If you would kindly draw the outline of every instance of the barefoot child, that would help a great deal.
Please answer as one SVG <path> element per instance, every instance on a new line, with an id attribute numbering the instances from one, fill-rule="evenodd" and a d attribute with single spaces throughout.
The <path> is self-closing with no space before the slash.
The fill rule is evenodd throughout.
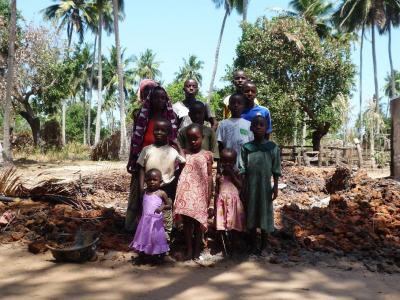
<path id="1" fill-rule="evenodd" d="M 147 80 L 147 85 L 141 83 L 141 96 L 143 96 L 143 104 L 135 119 L 131 140 L 131 144 L 129 160 L 127 166 L 127 171 L 132 174 L 128 204 L 125 221 L 125 231 L 133 232 L 136 228 L 138 219 L 140 215 L 140 208 L 138 204 L 140 195 L 139 194 L 139 177 L 137 165 L 137 161 L 140 153 L 145 146 L 151 145 L 154 141 L 154 120 L 160 117 L 165 118 L 170 121 L 172 128 L 169 133 L 169 140 L 172 141 L 177 137 L 177 125 L 175 115 L 172 109 L 172 105 L 165 90 L 154 82 Z"/>
<path id="2" fill-rule="evenodd" d="M 251 244 L 253 253 L 260 253 L 265 246 L 266 238 L 266 234 L 274 231 L 273 206 L 273 200 L 278 196 L 278 180 L 281 175 L 280 156 L 280 152 L 278 147 L 274 142 L 266 140 L 265 135 L 267 127 L 267 120 L 261 116 L 255 116 L 251 123 L 251 129 L 254 135 L 254 140 L 243 145 L 241 152 L 240 171 L 245 177 L 245 190 L 246 212 L 247 228 L 251 234 Z M 256 238 L 256 231 L 258 227 L 262 230 L 261 249 L 257 247 Z M 271 178 L 272 176 L 275 184 L 271 187 Z"/>
<path id="3" fill-rule="evenodd" d="M 262 116 L 267 120 L 266 137 L 268 141 L 269 136 L 272 131 L 272 125 L 271 116 L 269 111 L 266 107 L 256 104 L 257 89 L 256 85 L 252 81 L 247 81 L 243 86 L 243 92 L 247 99 L 247 107 L 243 112 L 241 117 L 251 122 L 255 116 Z"/>
<path id="4" fill-rule="evenodd" d="M 203 232 L 207 229 L 208 210 L 210 202 L 212 190 L 212 166 L 213 158 L 212 153 L 201 149 L 203 135 L 201 126 L 194 123 L 187 127 L 186 134 L 188 141 L 188 148 L 186 149 L 186 163 L 179 178 L 174 206 L 174 216 L 179 216 L 182 218 L 186 249 L 186 259 L 198 258 L 200 255 L 200 250 Z"/>
<path id="5" fill-rule="evenodd" d="M 160 187 L 162 180 L 162 175 L 160 170 L 156 169 L 151 169 L 146 172 L 145 176 L 146 188 L 143 195 L 142 205 L 143 207 L 142 213 L 134 238 L 129 247 L 138 252 L 140 256 L 149 255 L 159 255 L 167 253 L 169 250 L 165 232 L 162 212 L 166 209 L 171 209 L 171 203 L 165 192 L 160 189 Z"/>
<path id="6" fill-rule="evenodd" d="M 233 83 L 235 87 L 235 93 L 242 93 L 243 85 L 247 82 L 248 78 L 244 71 L 242 70 L 236 70 L 233 74 Z M 224 107 L 223 110 L 223 118 L 226 119 L 231 117 L 231 113 L 229 107 L 229 100 L 231 95 L 227 95 L 223 100 Z"/>
<path id="7" fill-rule="evenodd" d="M 237 154 L 237 160 L 235 163 L 236 167 L 238 167 L 238 162 L 240 157 L 240 153 L 242 145 L 253 140 L 253 135 L 250 129 L 251 122 L 240 117 L 245 107 L 247 101 L 244 95 L 239 93 L 236 93 L 231 96 L 229 100 L 229 109 L 231 113 L 231 118 L 222 120 L 218 125 L 217 134 L 217 138 L 219 146 L 220 151 L 225 148 L 230 148 L 234 149 Z"/>
<path id="8" fill-rule="evenodd" d="M 229 252 L 233 253 L 237 251 L 239 247 L 239 232 L 243 232 L 245 228 L 245 213 L 239 194 L 242 184 L 239 172 L 235 166 L 237 158 L 236 150 L 229 148 L 225 148 L 221 151 L 220 162 L 220 171 L 217 175 L 216 181 L 215 216 L 216 229 L 222 237 L 225 232 L 228 232 L 231 238 L 228 242 L 229 246 Z"/>
<path id="9" fill-rule="evenodd" d="M 139 170 L 139 195 L 143 195 L 144 190 L 145 174 L 148 170 L 156 168 L 160 171 L 162 175 L 161 187 L 170 199 L 175 199 L 175 188 L 174 181 L 176 168 L 179 164 L 182 168 L 185 161 L 183 150 L 177 145 L 179 152 L 169 144 L 168 138 L 171 130 L 172 130 L 170 121 L 163 118 L 158 118 L 154 120 L 154 128 L 153 132 L 154 138 L 154 143 L 148 146 L 144 147 L 139 156 L 137 162 Z M 166 223 L 166 230 L 169 235 L 172 229 L 172 218 L 171 211 L 166 210 L 164 213 L 164 219 Z"/>
<path id="10" fill-rule="evenodd" d="M 210 151 L 213 153 L 214 159 L 219 159 L 219 153 L 218 144 L 215 131 L 209 127 L 204 124 L 206 112 L 206 108 L 204 103 L 200 101 L 195 101 L 190 105 L 189 110 L 189 116 L 192 123 L 199 124 L 202 128 L 203 133 L 202 148 L 204 150 Z M 180 128 L 177 139 L 182 148 L 188 149 L 188 140 L 186 136 L 186 132 L 187 126 L 181 129 Z"/>
<path id="11" fill-rule="evenodd" d="M 183 90 L 185 94 L 185 98 L 183 101 L 179 101 L 173 104 L 173 109 L 178 118 L 179 129 L 181 129 L 191 124 L 192 123 L 191 119 L 188 114 L 189 114 L 189 109 L 192 103 L 198 101 L 196 98 L 199 89 L 197 81 L 193 79 L 187 79 L 184 83 Z M 209 104 L 205 102 L 205 121 L 209 122 L 214 130 L 215 130 L 217 126 L 217 122 L 214 114 Z"/>

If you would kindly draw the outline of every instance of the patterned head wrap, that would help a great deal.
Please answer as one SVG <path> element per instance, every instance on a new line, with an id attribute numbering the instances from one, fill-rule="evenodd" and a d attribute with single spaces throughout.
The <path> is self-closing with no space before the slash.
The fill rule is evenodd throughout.
<path id="1" fill-rule="evenodd" d="M 135 123 L 134 121 L 133 131 L 131 139 L 130 162 L 132 165 L 136 164 L 137 159 L 141 151 L 144 137 L 148 124 L 151 111 L 151 98 L 154 91 L 159 89 L 164 91 L 167 95 L 166 107 L 163 113 L 162 112 L 162 117 L 170 121 L 172 126 L 172 129 L 169 136 L 169 140 L 174 140 L 177 136 L 177 121 L 174 113 L 172 108 L 172 104 L 170 99 L 165 89 L 158 85 L 157 84 L 151 91 L 146 99 L 144 99 L 143 104 L 138 114 Z"/>

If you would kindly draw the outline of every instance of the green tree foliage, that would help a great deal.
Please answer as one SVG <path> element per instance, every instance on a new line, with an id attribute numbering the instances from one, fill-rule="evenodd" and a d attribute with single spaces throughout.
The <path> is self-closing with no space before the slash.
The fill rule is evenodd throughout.
<path id="1" fill-rule="evenodd" d="M 134 73 L 137 79 L 137 83 L 138 83 L 143 79 L 150 79 L 159 80 L 161 76 L 161 72 L 159 68 L 161 62 L 156 61 L 156 53 L 155 53 L 150 49 L 146 49 L 145 52 L 141 53 L 138 58 L 135 58 L 135 61 L 136 65 L 134 69 Z"/>
<path id="2" fill-rule="evenodd" d="M 331 24 L 330 14 L 334 5 L 330 2 L 325 0 L 291 0 L 289 4 L 296 12 L 296 14 L 302 17 L 310 24 L 314 26 L 319 36 L 322 38 L 330 35 L 331 31 L 330 22 Z"/>
<path id="3" fill-rule="evenodd" d="M 74 141 L 75 142 L 82 142 L 84 134 L 84 125 L 83 125 L 86 121 L 86 115 L 85 108 L 83 103 L 76 103 L 69 106 L 67 110 L 66 119 L 66 134 L 68 138 L 68 142 Z M 91 135 L 94 135 L 95 126 L 93 121 L 90 129 Z M 91 113 L 95 117 L 91 120 L 95 120 L 96 113 L 96 109 L 91 109 Z"/>
<path id="4" fill-rule="evenodd" d="M 165 88 L 167 92 L 169 97 L 173 103 L 178 102 L 176 101 L 181 101 L 183 100 L 185 96 L 183 91 L 184 81 L 180 80 L 181 81 L 175 81 L 167 85 L 166 86 Z"/>
<path id="5" fill-rule="evenodd" d="M 183 66 L 179 68 L 179 71 L 175 73 L 176 77 L 175 81 L 184 81 L 188 79 L 195 79 L 201 86 L 202 80 L 202 76 L 200 72 L 200 70 L 204 68 L 203 67 L 204 62 L 200 60 L 198 60 L 197 56 L 193 55 L 190 55 L 188 60 L 184 59 L 183 60 Z"/>
<path id="6" fill-rule="evenodd" d="M 343 97 L 347 101 L 352 86 L 354 74 L 354 67 L 351 63 L 349 44 L 329 37 L 321 40 L 312 26 L 304 20 L 291 17 L 278 17 L 270 21 L 265 18 L 259 18 L 254 25 L 244 23 L 242 39 L 237 47 L 237 57 L 234 64 L 236 68 L 242 68 L 257 85 L 259 93 L 258 99 L 271 110 L 275 135 L 280 141 L 291 140 L 294 133 L 293 126 L 296 122 L 296 110 L 300 110 L 307 116 L 306 121 L 312 132 L 313 147 L 318 150 L 321 138 L 331 130 L 339 128 L 341 124 L 338 116 L 341 109 L 341 104 Z"/>
<path id="7" fill-rule="evenodd" d="M 392 77 L 389 73 L 385 78 L 385 82 L 384 91 L 386 96 L 390 99 L 399 94 L 400 92 L 400 72 L 395 70 L 394 71 L 394 77 Z M 394 94 L 392 91 L 392 87 L 391 86 L 393 80 L 395 88 L 394 90 Z"/>

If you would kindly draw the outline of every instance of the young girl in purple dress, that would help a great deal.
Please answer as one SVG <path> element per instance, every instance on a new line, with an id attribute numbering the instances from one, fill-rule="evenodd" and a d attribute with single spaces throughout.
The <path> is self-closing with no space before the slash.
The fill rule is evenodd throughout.
<path id="1" fill-rule="evenodd" d="M 166 193 L 160 189 L 162 178 L 161 172 L 157 169 L 151 169 L 146 172 L 145 176 L 146 188 L 143 195 L 142 206 L 142 215 L 139 222 L 134 238 L 129 247 L 138 252 L 142 259 L 146 255 L 161 255 L 167 253 L 169 250 L 164 225 L 164 221 L 162 211 L 167 209 L 171 209 L 171 203 Z"/>

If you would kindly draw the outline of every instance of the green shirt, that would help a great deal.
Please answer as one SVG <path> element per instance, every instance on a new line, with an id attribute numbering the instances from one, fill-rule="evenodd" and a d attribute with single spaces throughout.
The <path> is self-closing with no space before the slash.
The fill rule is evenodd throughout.
<path id="1" fill-rule="evenodd" d="M 219 159 L 219 151 L 218 144 L 216 136 L 216 133 L 210 127 L 203 125 L 203 132 L 202 149 L 204 150 L 211 151 L 213 154 L 214 159 Z M 188 143 L 186 135 L 186 131 L 187 127 L 185 127 L 181 129 L 180 128 L 177 139 L 182 148 L 188 149 Z"/>

